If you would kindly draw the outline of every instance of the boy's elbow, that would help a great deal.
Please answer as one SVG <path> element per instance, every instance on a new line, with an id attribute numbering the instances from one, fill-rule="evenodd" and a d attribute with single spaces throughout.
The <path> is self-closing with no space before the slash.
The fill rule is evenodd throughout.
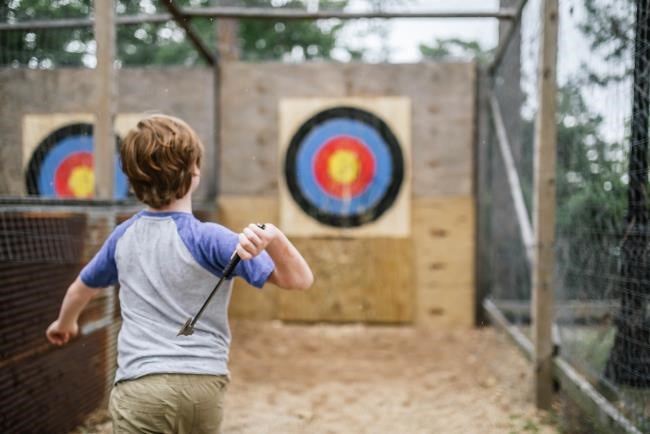
<path id="1" fill-rule="evenodd" d="M 306 290 L 310 288 L 313 284 L 314 280 L 313 274 L 310 269 L 297 285 L 292 289 L 301 290 Z"/>
<path id="2" fill-rule="evenodd" d="M 296 290 L 303 291 L 309 289 L 312 285 L 314 280 L 313 275 L 310 271 L 300 276 L 296 276 L 289 281 L 285 282 L 283 286 L 284 289 L 292 290 Z"/>
<path id="3" fill-rule="evenodd" d="M 314 281 L 313 274 L 309 268 L 300 273 L 290 273 L 292 274 L 281 273 L 276 270 L 272 273 L 268 280 L 271 283 L 283 289 L 290 290 L 306 290 L 310 288 Z"/>

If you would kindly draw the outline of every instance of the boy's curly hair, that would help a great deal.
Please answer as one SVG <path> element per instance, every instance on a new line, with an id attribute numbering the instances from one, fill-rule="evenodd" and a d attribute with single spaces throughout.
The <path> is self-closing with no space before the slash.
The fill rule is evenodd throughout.
<path id="1" fill-rule="evenodd" d="M 203 151 L 203 145 L 197 135 L 189 125 L 180 119 L 164 115 L 153 115 L 139 121 L 136 128 L 132 129 L 123 140 L 120 147 L 120 156 L 122 168 L 128 178 L 136 196 L 142 201 L 153 208 L 160 208 L 169 204 L 172 200 L 181 198 L 189 191 L 195 167 L 200 168 Z"/>

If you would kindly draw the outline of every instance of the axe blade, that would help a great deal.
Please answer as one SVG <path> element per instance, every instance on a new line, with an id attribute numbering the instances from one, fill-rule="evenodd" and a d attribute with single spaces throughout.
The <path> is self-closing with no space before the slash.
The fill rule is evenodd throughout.
<path id="1" fill-rule="evenodd" d="M 193 334 L 194 330 L 194 328 L 191 323 L 192 323 L 192 318 L 189 318 L 182 328 L 178 332 L 177 336 L 181 336 L 181 335 L 185 336 L 189 336 Z"/>

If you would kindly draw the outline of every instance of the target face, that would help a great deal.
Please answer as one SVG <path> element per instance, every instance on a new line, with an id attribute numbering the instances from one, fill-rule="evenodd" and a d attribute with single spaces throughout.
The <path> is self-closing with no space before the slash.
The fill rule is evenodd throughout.
<path id="1" fill-rule="evenodd" d="M 31 158 L 27 167 L 26 178 L 27 189 L 29 194 L 49 197 L 86 199 L 94 196 L 93 143 L 93 128 L 91 124 L 77 123 L 60 128 L 48 136 L 38 145 Z M 127 198 L 128 192 L 128 182 L 119 165 L 119 158 L 116 154 L 114 164 L 115 175 L 114 182 L 114 198 L 119 199 Z M 116 137 L 116 147 L 120 139 Z"/>
<path id="2" fill-rule="evenodd" d="M 370 112 L 350 107 L 336 107 L 318 113 L 301 126 L 291 140 L 286 154 L 285 175 L 290 194 L 305 212 L 322 223 L 337 227 L 356 227 L 375 220 L 391 207 L 397 197 L 404 178 L 404 163 L 401 148 L 395 136 L 385 122 Z"/>

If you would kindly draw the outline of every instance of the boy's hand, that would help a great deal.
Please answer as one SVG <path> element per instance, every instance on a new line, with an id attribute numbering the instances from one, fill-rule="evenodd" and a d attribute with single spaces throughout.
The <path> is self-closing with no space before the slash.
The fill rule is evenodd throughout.
<path id="1" fill-rule="evenodd" d="M 70 339 L 74 337 L 78 334 L 79 328 L 76 322 L 70 325 L 66 325 L 62 323 L 57 319 L 48 328 L 46 332 L 47 339 L 53 344 L 58 346 L 62 346 L 68 343 Z"/>
<path id="2" fill-rule="evenodd" d="M 239 242 L 236 249 L 237 253 L 242 260 L 248 260 L 258 255 L 276 238 L 279 231 L 275 226 L 266 222 L 264 230 L 255 224 L 249 224 L 239 235 Z"/>

